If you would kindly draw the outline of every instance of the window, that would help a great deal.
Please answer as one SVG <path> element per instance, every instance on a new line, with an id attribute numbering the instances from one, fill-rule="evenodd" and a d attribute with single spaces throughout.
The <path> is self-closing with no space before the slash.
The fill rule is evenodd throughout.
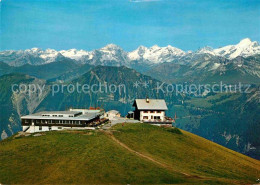
<path id="1" fill-rule="evenodd" d="M 150 113 L 154 113 L 154 111 L 150 111 Z"/>
<path id="2" fill-rule="evenodd" d="M 160 116 L 154 116 L 154 119 L 159 120 L 160 120 Z"/>
<path id="3" fill-rule="evenodd" d="M 154 119 L 154 116 L 151 116 L 151 119 Z"/>
<path id="4" fill-rule="evenodd" d="M 161 111 L 157 111 L 157 113 L 161 113 Z"/>
<path id="5" fill-rule="evenodd" d="M 62 129 L 62 127 L 58 127 L 58 129 Z"/>
<path id="6" fill-rule="evenodd" d="M 144 113 L 149 113 L 149 111 L 144 111 Z"/>
<path id="7" fill-rule="evenodd" d="M 148 119 L 148 116 L 143 116 L 143 119 Z"/>
<path id="8" fill-rule="evenodd" d="M 59 115 L 59 117 L 63 117 L 63 115 Z"/>
<path id="9" fill-rule="evenodd" d="M 39 126 L 39 130 L 42 130 L 42 126 Z"/>

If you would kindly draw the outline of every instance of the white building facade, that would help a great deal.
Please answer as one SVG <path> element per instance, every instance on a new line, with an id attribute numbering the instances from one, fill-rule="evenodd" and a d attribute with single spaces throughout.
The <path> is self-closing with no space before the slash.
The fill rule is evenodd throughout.
<path id="1" fill-rule="evenodd" d="M 146 98 L 148 99 L 136 99 L 133 105 L 135 108 L 134 114 L 134 118 L 144 122 L 152 122 L 150 123 L 157 122 L 164 122 L 166 121 L 165 116 L 165 111 L 168 110 L 165 100 L 161 99 L 150 99 Z"/>
<path id="2" fill-rule="evenodd" d="M 157 121 L 165 121 L 165 111 L 157 110 L 156 111 L 150 110 L 143 110 L 141 111 L 140 112 L 140 119 L 138 120 L 143 121 L 152 121 L 150 122 Z"/>
<path id="3" fill-rule="evenodd" d="M 55 130 L 72 129 L 93 129 L 101 123 L 100 120 L 101 112 L 96 110 L 95 111 L 84 109 L 76 109 L 78 110 L 62 111 L 46 111 L 33 114 L 29 115 L 23 116 L 21 118 L 22 127 L 24 132 L 34 133 L 35 132 L 42 132 Z"/>

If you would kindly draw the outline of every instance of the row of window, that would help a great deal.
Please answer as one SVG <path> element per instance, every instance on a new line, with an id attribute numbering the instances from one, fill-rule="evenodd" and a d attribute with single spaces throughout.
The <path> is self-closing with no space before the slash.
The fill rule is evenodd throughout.
<path id="1" fill-rule="evenodd" d="M 80 121 L 68 120 L 36 120 L 36 125 L 37 123 L 50 124 L 80 124 Z"/>
<path id="2" fill-rule="evenodd" d="M 42 126 L 39 126 L 39 130 L 42 130 Z M 50 129 L 48 130 L 52 130 L 51 126 L 47 127 Z M 63 128 L 62 127 L 58 127 L 59 130 Z"/>
<path id="3" fill-rule="evenodd" d="M 33 120 L 33 122 L 35 122 L 37 124 L 81 124 L 81 121 L 73 120 Z M 29 123 L 29 120 L 25 120 L 25 123 Z"/>
<path id="4" fill-rule="evenodd" d="M 52 115 L 52 117 L 63 117 L 63 115 Z M 50 117 L 50 115 L 44 115 L 44 114 L 41 116 L 46 117 Z M 71 117 L 73 117 L 72 115 Z"/>
<path id="5" fill-rule="evenodd" d="M 161 111 L 144 111 L 144 113 L 161 113 Z"/>
<path id="6" fill-rule="evenodd" d="M 156 120 L 160 120 L 162 118 L 159 116 L 151 116 L 150 120 L 151 119 L 154 120 L 152 119 Z M 144 121 L 145 120 L 148 120 L 149 118 L 149 116 L 143 116 Z"/>

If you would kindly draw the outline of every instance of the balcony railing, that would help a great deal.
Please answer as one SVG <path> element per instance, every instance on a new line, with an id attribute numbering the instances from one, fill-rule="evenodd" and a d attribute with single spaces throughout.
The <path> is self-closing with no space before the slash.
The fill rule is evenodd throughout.
<path id="1" fill-rule="evenodd" d="M 160 120 L 162 119 L 158 120 L 156 120 L 152 119 L 154 120 L 148 119 L 150 120 L 143 120 L 143 122 L 148 123 L 161 124 L 172 124 L 173 121 L 169 120 Z"/>

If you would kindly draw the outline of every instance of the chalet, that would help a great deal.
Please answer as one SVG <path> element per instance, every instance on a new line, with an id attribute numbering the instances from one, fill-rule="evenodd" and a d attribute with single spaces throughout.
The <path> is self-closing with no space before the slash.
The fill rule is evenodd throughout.
<path id="1" fill-rule="evenodd" d="M 23 116 L 21 118 L 22 127 L 24 132 L 31 132 L 29 133 L 48 131 L 55 130 L 59 130 L 72 128 L 93 129 L 100 124 L 101 124 L 100 116 L 102 115 L 102 111 L 98 110 L 80 109 L 71 109 L 68 111 L 49 111 L 39 112 L 34 114 Z"/>
<path id="2" fill-rule="evenodd" d="M 121 117 L 121 115 L 119 111 L 115 110 L 111 110 L 107 112 L 106 112 L 104 116 L 106 116 L 104 117 L 110 120 L 114 120 L 120 117 Z"/>
<path id="3" fill-rule="evenodd" d="M 165 111 L 168 110 L 165 100 L 161 99 L 151 99 L 148 98 L 144 99 L 136 99 L 134 102 L 133 106 L 135 107 L 134 114 L 134 118 L 144 122 L 152 122 L 150 123 L 157 122 L 166 122 L 165 115 Z"/>

